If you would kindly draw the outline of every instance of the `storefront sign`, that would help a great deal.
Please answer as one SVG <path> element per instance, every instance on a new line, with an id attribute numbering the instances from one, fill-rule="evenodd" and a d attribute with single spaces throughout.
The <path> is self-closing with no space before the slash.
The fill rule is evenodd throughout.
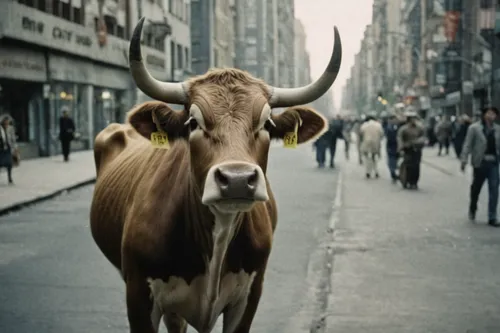
<path id="1" fill-rule="evenodd" d="M 23 5 L 13 1 L 2 4 L 2 10 L 0 10 L 0 37 L 4 36 L 15 39 L 39 45 L 91 59 L 97 61 L 123 67 L 128 69 L 128 41 L 112 36 L 108 35 L 106 44 L 99 46 L 98 37 L 93 27 L 87 27 L 71 22 Z M 157 69 L 160 63 L 159 59 L 164 58 L 164 53 L 147 47 L 143 47 L 143 53 L 146 60 L 151 53 L 154 57 L 149 56 L 149 61 L 154 63 Z M 163 60 L 162 72 L 164 69 L 165 65 Z"/>
<path id="2" fill-rule="evenodd" d="M 1 47 L 0 50 L 0 77 L 26 81 L 34 81 L 43 82 L 47 80 L 46 72 L 47 74 L 45 60 L 43 53 L 39 53 L 32 50 L 28 50 L 20 48 Z"/>
<path id="3" fill-rule="evenodd" d="M 50 54 L 49 59 L 50 78 L 55 81 L 67 82 L 84 84 L 88 84 L 101 87 L 117 89 L 128 89 L 130 84 L 130 75 L 127 69 L 112 68 L 83 60 L 57 55 Z"/>

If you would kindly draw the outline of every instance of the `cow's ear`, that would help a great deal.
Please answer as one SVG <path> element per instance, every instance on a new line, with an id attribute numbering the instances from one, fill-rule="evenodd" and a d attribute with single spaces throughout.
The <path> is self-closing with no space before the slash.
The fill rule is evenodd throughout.
<path id="1" fill-rule="evenodd" d="M 300 144 L 315 138 L 324 133 L 327 129 L 327 120 L 320 114 L 308 107 L 304 106 L 295 106 L 287 109 L 283 112 L 279 114 L 270 116 L 276 126 L 268 126 L 270 134 L 272 139 L 283 139 L 286 133 L 294 131 L 297 123 L 298 125 L 297 130 L 298 138 L 297 143 Z"/>
<path id="2" fill-rule="evenodd" d="M 135 107 L 127 114 L 127 122 L 131 124 L 141 135 L 149 140 L 152 132 L 155 132 L 161 130 L 167 133 L 169 139 L 176 139 L 182 137 L 187 137 L 189 129 L 188 126 L 184 125 L 188 118 L 188 114 L 185 110 L 181 111 L 175 111 L 169 107 L 166 103 L 154 101 L 155 102 L 146 102 Z"/>

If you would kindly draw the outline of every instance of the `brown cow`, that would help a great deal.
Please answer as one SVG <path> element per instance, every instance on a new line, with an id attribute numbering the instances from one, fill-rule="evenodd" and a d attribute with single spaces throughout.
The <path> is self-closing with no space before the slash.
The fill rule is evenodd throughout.
<path id="1" fill-rule="evenodd" d="M 320 97 L 334 82 L 341 60 L 341 46 L 338 32 L 335 28 L 335 46 L 329 66 L 320 79 L 306 87 L 286 89 L 274 88 L 238 69 L 217 69 L 183 83 L 160 82 L 151 77 L 141 60 L 140 39 L 144 18 L 133 32 L 129 53 L 131 72 L 139 88 L 151 97 L 166 102 L 185 105 L 184 111 L 173 111 L 163 102 L 148 102 L 136 107 L 129 113 L 127 125 L 111 124 L 96 137 L 94 148 L 97 176 L 90 217 L 92 234 L 101 251 L 121 273 L 126 285 L 126 299 L 130 331 L 134 333 L 157 333 L 162 316 L 169 333 L 186 332 L 188 323 L 201 333 L 211 332 L 220 314 L 224 314 L 223 333 L 249 332 L 261 295 L 264 276 L 277 221 L 276 204 L 266 176 L 270 139 L 282 139 L 287 132 L 293 132 L 298 123 L 298 144 L 303 143 L 323 133 L 326 125 L 325 119 L 311 109 L 301 106 L 292 107 L 277 115 L 271 113 L 271 107 L 282 107 L 308 103 Z M 159 129 L 167 133 L 170 141 L 170 149 L 155 149 L 149 141 L 151 134 Z"/>

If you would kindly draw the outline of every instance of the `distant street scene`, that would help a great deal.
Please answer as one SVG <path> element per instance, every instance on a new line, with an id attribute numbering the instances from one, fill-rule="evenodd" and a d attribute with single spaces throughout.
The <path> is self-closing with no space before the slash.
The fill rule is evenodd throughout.
<path id="1" fill-rule="evenodd" d="M 500 92 L 500 2 L 495 0 L 267 0 L 5 0 L 0 8 L 0 333 L 121 333 L 333 333 L 500 333 Z"/>

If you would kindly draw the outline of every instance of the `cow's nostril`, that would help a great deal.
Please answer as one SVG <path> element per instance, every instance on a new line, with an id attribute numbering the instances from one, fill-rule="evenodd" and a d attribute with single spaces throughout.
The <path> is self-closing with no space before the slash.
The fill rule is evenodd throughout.
<path id="1" fill-rule="evenodd" d="M 258 180 L 258 175 L 257 170 L 254 170 L 252 174 L 249 177 L 247 181 L 247 183 L 250 188 L 254 188 L 257 184 Z"/>
<path id="2" fill-rule="evenodd" d="M 228 177 L 224 175 L 222 171 L 218 168 L 215 172 L 214 174 L 215 180 L 218 186 L 222 188 L 224 188 L 228 187 L 229 183 L 229 181 Z"/>

